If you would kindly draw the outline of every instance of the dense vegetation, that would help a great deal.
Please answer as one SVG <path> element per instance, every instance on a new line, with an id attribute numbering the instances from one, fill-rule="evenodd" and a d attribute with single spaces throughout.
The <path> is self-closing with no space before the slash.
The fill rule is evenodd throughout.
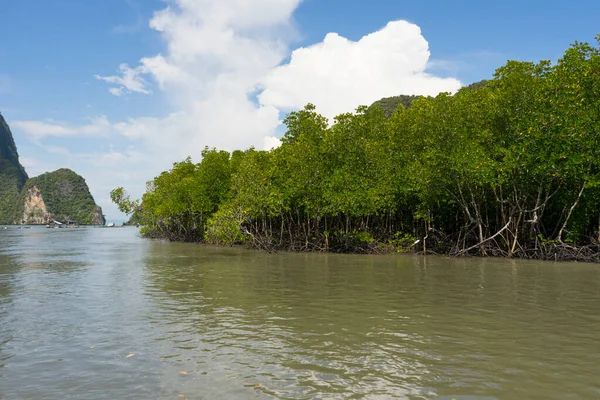
<path id="1" fill-rule="evenodd" d="M 53 218 L 63 222 L 74 221 L 78 223 L 87 225 L 98 224 L 104 224 L 101 210 L 96 204 L 83 177 L 71 170 L 62 168 L 53 172 L 46 173 L 34 178 L 29 179 L 26 183 L 22 191 L 19 203 L 18 215 L 23 215 L 23 207 L 28 189 L 36 186 L 42 194 L 48 212 L 52 214 Z"/>
<path id="2" fill-rule="evenodd" d="M 598 260 L 600 213 L 600 49 L 589 44 L 575 43 L 554 66 L 546 60 L 538 63 L 510 61 L 496 71 L 493 79 L 452 94 L 443 93 L 434 98 L 412 99 L 410 109 L 400 104 L 388 118 L 383 107 L 361 107 L 354 113 L 339 115 L 331 126 L 311 105 L 286 117 L 287 130 L 279 148 L 268 152 L 253 150 L 228 152 L 205 148 L 200 164 L 185 159 L 150 182 L 140 204 L 130 199 L 122 189 L 113 190 L 112 197 L 124 212 L 134 212 L 145 221 L 145 236 L 222 244 L 247 243 L 262 249 L 317 250 L 342 252 L 398 250 L 431 251 L 454 255 L 469 254 L 530 258 Z"/>
<path id="3" fill-rule="evenodd" d="M 23 167 L 19 162 L 19 158 L 13 137 L 9 127 L 0 113 L 0 224 L 7 224 L 12 223 L 16 210 L 19 194 L 28 177 Z"/>
<path id="4" fill-rule="evenodd" d="M 371 107 L 377 107 L 382 108 L 384 112 L 386 117 L 390 117 L 391 115 L 395 113 L 399 106 L 402 105 L 406 109 L 410 108 L 414 100 L 415 101 L 423 96 L 404 95 L 400 95 L 381 99 L 373 103 Z"/>

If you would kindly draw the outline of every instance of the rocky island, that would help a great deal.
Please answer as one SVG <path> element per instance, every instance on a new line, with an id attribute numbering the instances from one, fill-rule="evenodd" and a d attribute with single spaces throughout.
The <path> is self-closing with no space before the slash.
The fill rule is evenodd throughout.
<path id="1" fill-rule="evenodd" d="M 103 225 L 105 221 L 101 208 L 95 202 L 83 177 L 70 170 L 65 168 L 43 174 L 37 177 L 29 178 L 24 168 L 19 161 L 19 157 L 12 133 L 5 119 L 0 113 L 0 224 L 46 224 L 56 220 L 63 222 L 74 222 L 85 225 Z"/>

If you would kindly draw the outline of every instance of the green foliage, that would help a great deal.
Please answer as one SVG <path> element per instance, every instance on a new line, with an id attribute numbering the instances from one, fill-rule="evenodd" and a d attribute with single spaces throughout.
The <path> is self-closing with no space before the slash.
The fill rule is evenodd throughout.
<path id="1" fill-rule="evenodd" d="M 110 192 L 110 197 L 112 202 L 116 204 L 120 212 L 121 212 L 131 217 L 123 224 L 126 225 L 144 225 L 145 222 L 139 200 L 132 200 L 129 194 L 125 190 L 124 188 L 120 187 Z"/>
<path id="2" fill-rule="evenodd" d="M 241 209 L 230 205 L 222 208 L 218 211 L 208 220 L 206 230 L 206 236 L 205 238 L 208 243 L 219 245 L 231 245 L 244 243 L 248 238 L 243 231 L 244 214 Z"/>
<path id="3" fill-rule="evenodd" d="M 381 108 L 384 112 L 386 117 L 389 117 L 396 112 L 401 104 L 402 109 L 406 109 L 410 108 L 413 102 L 417 99 L 421 98 L 423 96 L 405 95 L 398 95 L 400 96 L 395 96 L 381 99 L 375 102 L 371 106 L 371 108 L 376 107 Z"/>
<path id="4" fill-rule="evenodd" d="M 360 232 L 356 231 L 353 231 L 350 233 L 350 237 L 355 240 L 356 240 L 361 243 L 367 244 L 371 244 L 375 242 L 375 240 L 371 234 L 371 233 L 364 231 Z"/>
<path id="5" fill-rule="evenodd" d="M 41 193 L 48 212 L 52 214 L 53 218 L 60 221 L 75 221 L 80 224 L 105 224 L 101 215 L 101 211 L 95 202 L 84 179 L 70 169 L 60 169 L 53 172 L 46 173 L 34 178 L 28 180 L 22 190 L 19 204 L 18 215 L 23 215 L 23 208 L 28 190 L 35 186 L 39 189 Z M 26 223 L 29 221 L 22 221 Z"/>
<path id="6" fill-rule="evenodd" d="M 110 192 L 110 197 L 112 202 L 118 206 L 119 211 L 127 215 L 133 214 L 139 207 L 139 201 L 132 200 L 125 190 L 121 187 L 119 187 Z"/>
<path id="7" fill-rule="evenodd" d="M 406 252 L 411 250 L 415 246 L 416 240 L 414 236 L 408 233 L 398 232 L 394 234 L 393 239 L 389 239 L 388 243 L 393 246 L 394 249 L 398 252 Z"/>
<path id="8" fill-rule="evenodd" d="M 539 250 L 553 243 L 594 244 L 600 230 L 600 49 L 585 43 L 575 43 L 554 66 L 548 60 L 537 63 L 511 61 L 497 70 L 493 79 L 472 84 L 453 95 L 444 92 L 435 97 L 402 96 L 389 98 L 336 117 L 332 126 L 310 103 L 304 109 L 290 113 L 284 122 L 288 126 L 280 147 L 269 152 L 252 149 L 232 153 L 206 149 L 199 165 L 186 159 L 150 182 L 140 207 L 149 224 L 147 234 L 178 240 L 202 240 L 221 244 L 248 243 L 264 249 L 281 248 L 294 250 L 377 251 L 383 247 L 399 250 L 434 248 L 452 254 L 474 253 L 527 257 L 540 256 Z M 129 211 L 132 201 L 119 189 L 113 199 Z"/>
<path id="9" fill-rule="evenodd" d="M 206 148 L 202 151 L 203 159 L 201 163 L 195 165 L 190 158 L 174 164 L 172 169 L 163 173 L 147 184 L 147 191 L 144 195 L 139 210 L 139 217 L 145 225 L 143 233 L 151 237 L 165 237 L 172 240 L 198 241 L 203 239 L 207 221 L 218 209 L 220 204 L 227 198 L 230 188 L 231 174 L 230 153 Z M 132 202 L 119 187 L 112 191 L 114 195 L 113 200 L 125 210 L 130 210 L 132 205 L 137 206 L 137 202 Z"/>
<path id="10" fill-rule="evenodd" d="M 0 224 L 10 224 L 14 222 L 17 214 L 17 206 L 19 198 L 19 194 L 28 177 L 23 167 L 19 162 L 19 158 L 14 140 L 10 129 L 0 113 Z"/>
<path id="11" fill-rule="evenodd" d="M 476 82 L 464 87 L 464 88 L 468 90 L 479 89 L 485 87 L 488 82 L 490 82 L 487 80 L 483 80 Z"/>

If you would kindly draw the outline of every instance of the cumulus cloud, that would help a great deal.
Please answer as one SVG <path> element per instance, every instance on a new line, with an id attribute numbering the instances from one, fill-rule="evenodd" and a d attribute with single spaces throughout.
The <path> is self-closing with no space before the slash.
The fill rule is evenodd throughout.
<path id="1" fill-rule="evenodd" d="M 428 44 L 417 25 L 404 21 L 394 21 L 387 24 L 383 29 L 365 36 L 356 42 L 347 39 L 335 33 L 329 33 L 322 42 L 308 47 L 295 50 L 291 56 L 291 61 L 272 70 L 264 79 L 264 90 L 259 96 L 259 103 L 286 110 L 299 108 L 310 102 L 316 104 L 320 112 L 330 118 L 345 112 L 351 111 L 360 105 L 368 105 L 382 98 L 401 94 L 414 95 L 436 95 L 441 92 L 454 92 L 462 86 L 458 80 L 438 78 L 425 72 L 430 55 Z"/>
<path id="2" fill-rule="evenodd" d="M 140 79 L 144 74 L 152 79 L 172 102 L 175 111 L 163 117 L 133 119 L 117 124 L 116 130 L 128 138 L 134 138 L 173 157 L 197 156 L 205 145 L 231 149 L 247 147 L 251 145 L 273 147 L 272 137 L 280 122 L 278 109 L 274 106 L 257 104 L 252 97 L 263 79 L 272 69 L 277 67 L 289 53 L 288 43 L 281 38 L 292 37 L 291 15 L 301 0 L 227 0 L 216 2 L 209 0 L 178 0 L 175 7 L 170 7 L 156 13 L 150 23 L 151 27 L 161 33 L 166 43 L 166 53 L 143 58 L 132 76 L 132 68 L 122 69 L 122 77 L 111 77 L 111 82 L 120 84 L 134 76 Z M 150 92 L 145 85 L 136 90 Z M 165 134 L 170 139 L 165 143 Z"/>

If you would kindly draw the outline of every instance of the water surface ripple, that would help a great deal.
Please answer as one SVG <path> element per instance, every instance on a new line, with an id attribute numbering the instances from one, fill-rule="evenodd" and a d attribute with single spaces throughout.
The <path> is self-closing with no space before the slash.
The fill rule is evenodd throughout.
<path id="1" fill-rule="evenodd" d="M 334 399 L 600 399 L 600 269 L 597 265 L 547 263 L 473 259 L 459 260 L 432 257 L 301 254 L 264 254 L 247 250 L 150 241 L 139 238 L 136 229 L 14 229 L 0 230 L 0 399 L 182 399 Z"/>

